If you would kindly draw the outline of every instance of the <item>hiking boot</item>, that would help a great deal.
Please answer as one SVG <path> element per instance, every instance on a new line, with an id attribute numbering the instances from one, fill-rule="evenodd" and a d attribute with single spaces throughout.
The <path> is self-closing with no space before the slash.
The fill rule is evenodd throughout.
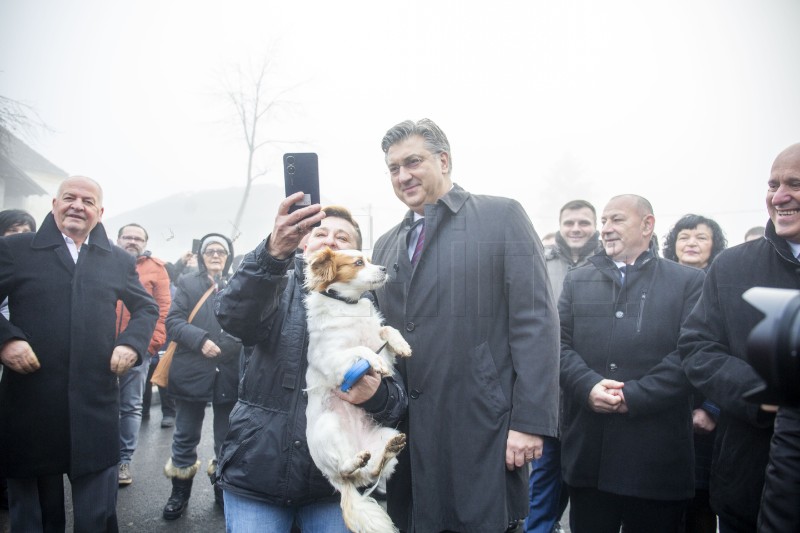
<path id="1" fill-rule="evenodd" d="M 174 520 L 180 517 L 187 508 L 193 482 L 193 478 L 186 479 L 172 478 L 172 492 L 163 510 L 163 518 L 167 520 Z"/>
<path id="2" fill-rule="evenodd" d="M 118 482 L 119 486 L 126 486 L 132 484 L 132 478 L 129 463 L 122 463 L 119 467 L 118 478 Z"/>

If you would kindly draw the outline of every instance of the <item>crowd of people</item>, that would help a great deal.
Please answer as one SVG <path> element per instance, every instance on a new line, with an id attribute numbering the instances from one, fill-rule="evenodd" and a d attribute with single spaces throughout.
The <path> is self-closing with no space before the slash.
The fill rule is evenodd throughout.
<path id="1" fill-rule="evenodd" d="M 390 272 L 390 282 L 366 295 L 387 324 L 402 332 L 414 355 L 399 361 L 395 377 L 370 371 L 339 398 L 367 410 L 377 423 L 404 431 L 408 442 L 387 485 L 375 492 L 401 532 L 559 532 L 566 507 L 571 531 L 581 533 L 800 531 L 800 424 L 797 410 L 744 397 L 766 383 L 747 361 L 747 335 L 763 316 L 740 297 L 750 287 L 800 288 L 800 143 L 779 153 L 768 176 L 767 225 L 749 230 L 742 245 L 728 248 L 725 233 L 714 219 L 688 213 L 664 234 L 659 249 L 654 209 L 648 199 L 630 192 L 614 196 L 600 209 L 579 198 L 559 210 L 559 230 L 541 239 L 516 199 L 472 194 L 452 180 L 453 157 L 447 136 L 433 121 L 404 121 L 387 130 L 381 145 L 395 195 L 409 211 L 375 242 L 372 259 Z M 170 264 L 149 253 L 147 229 L 135 222 L 122 227 L 112 242 L 102 225 L 103 191 L 95 180 L 76 175 L 63 181 L 42 224 L 20 209 L 0 212 L 0 369 L 0 470 L 12 531 L 65 531 L 64 473 L 71 484 L 75 532 L 117 531 L 116 492 L 136 479 L 132 463 L 142 418 L 150 415 L 151 380 L 168 366 L 168 385 L 159 387 L 163 427 L 175 429 L 164 471 L 172 486 L 161 513 L 165 520 L 178 520 L 185 512 L 200 463 L 197 451 L 207 406 L 212 405 L 214 445 L 206 470 L 229 532 L 346 533 L 337 494 L 312 461 L 305 438 L 307 335 L 304 278 L 305 259 L 320 249 L 362 249 L 361 229 L 346 207 L 313 205 L 292 209 L 303 193 L 284 198 L 267 238 L 234 265 L 233 241 L 219 233 L 204 235 L 197 250 Z"/>

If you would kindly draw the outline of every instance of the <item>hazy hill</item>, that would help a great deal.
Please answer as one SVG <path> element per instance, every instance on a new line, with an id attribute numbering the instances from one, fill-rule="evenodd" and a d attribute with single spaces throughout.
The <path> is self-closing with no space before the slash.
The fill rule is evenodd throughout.
<path id="1" fill-rule="evenodd" d="M 119 227 L 135 221 L 145 227 L 150 237 L 148 247 L 154 255 L 173 262 L 184 252 L 191 249 L 192 241 L 210 232 L 222 233 L 230 237 L 240 234 L 234 243 L 235 254 L 245 253 L 253 248 L 270 233 L 277 211 L 277 206 L 284 197 L 283 187 L 266 184 L 259 184 L 252 187 L 246 211 L 240 227 L 235 232 L 232 224 L 243 193 L 243 187 L 180 193 L 112 217 L 104 218 L 104 224 L 111 238 L 115 240 Z"/>

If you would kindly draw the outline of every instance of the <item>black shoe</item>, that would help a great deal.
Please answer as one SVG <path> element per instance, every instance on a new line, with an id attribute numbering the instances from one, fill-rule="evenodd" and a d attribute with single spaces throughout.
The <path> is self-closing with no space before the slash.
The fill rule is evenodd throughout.
<path id="1" fill-rule="evenodd" d="M 187 508 L 192 486 L 193 478 L 187 480 L 172 478 L 172 482 L 173 486 L 171 495 L 163 510 L 163 518 L 167 520 L 174 520 L 180 517 Z"/>

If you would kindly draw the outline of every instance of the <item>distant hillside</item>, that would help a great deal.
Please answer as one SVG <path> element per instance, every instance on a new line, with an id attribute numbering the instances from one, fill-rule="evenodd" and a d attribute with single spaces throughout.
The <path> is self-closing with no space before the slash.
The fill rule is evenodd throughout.
<path id="1" fill-rule="evenodd" d="M 181 193 L 156 201 L 151 204 L 125 212 L 113 217 L 105 218 L 103 222 L 111 238 L 115 240 L 119 227 L 135 221 L 145 227 L 150 235 L 148 246 L 154 255 L 168 261 L 175 261 L 183 252 L 191 249 L 192 241 L 210 232 L 222 233 L 230 237 L 239 234 L 233 245 L 236 255 L 248 252 L 270 233 L 277 213 L 277 206 L 284 197 L 283 187 L 266 184 L 253 185 L 241 227 L 235 232 L 232 224 L 243 193 L 242 187 Z"/>

